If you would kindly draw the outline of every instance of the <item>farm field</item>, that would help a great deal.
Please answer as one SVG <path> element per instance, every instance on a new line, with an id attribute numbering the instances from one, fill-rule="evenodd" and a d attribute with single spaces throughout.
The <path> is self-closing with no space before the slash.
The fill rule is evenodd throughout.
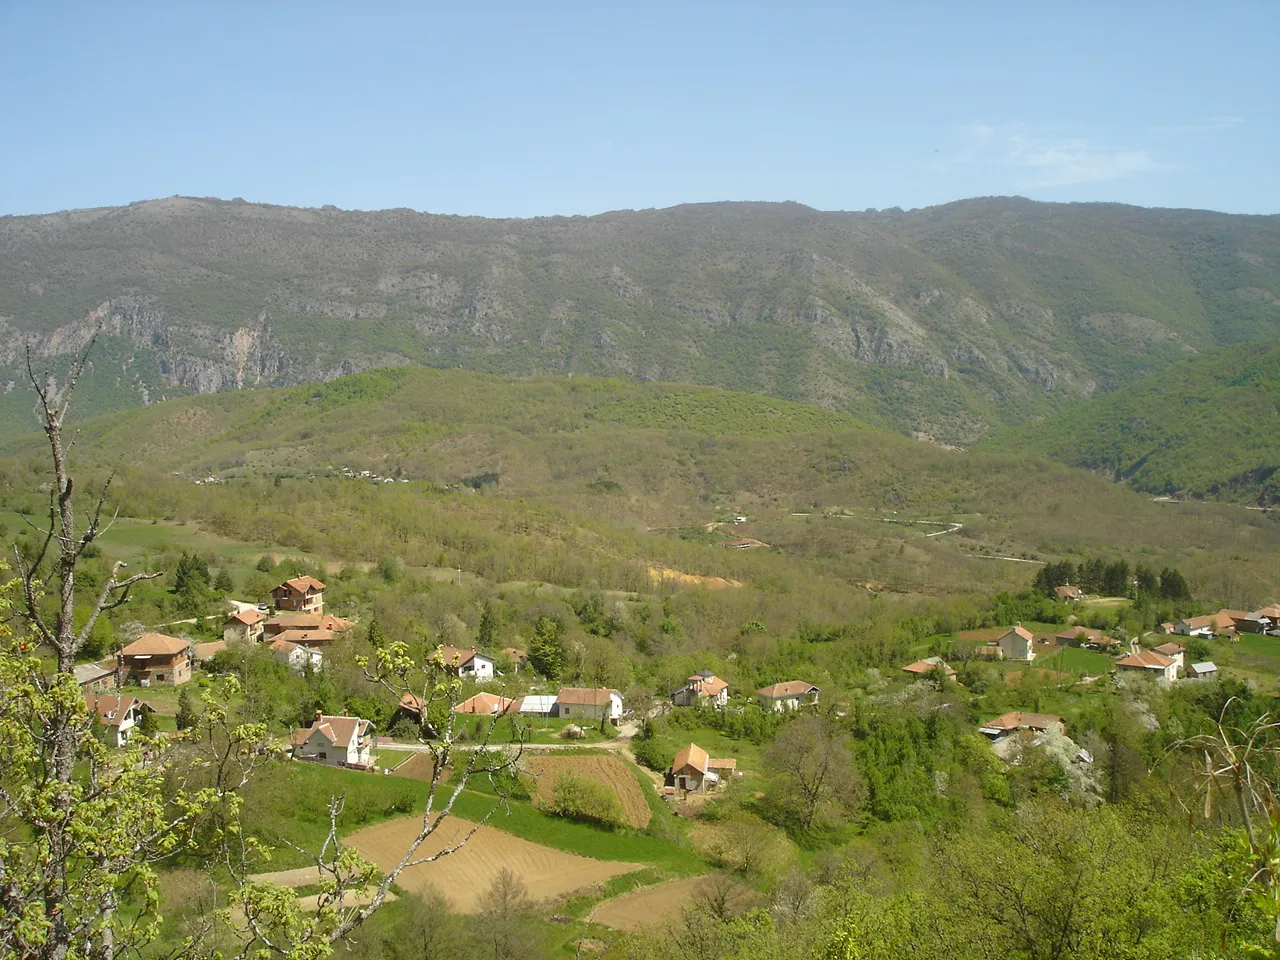
<path id="1" fill-rule="evenodd" d="M 653 814 L 638 780 L 625 761 L 614 755 L 597 754 L 566 756 L 530 756 L 522 764 L 537 780 L 537 803 L 544 805 L 552 801 L 558 775 L 568 772 L 608 786 L 616 795 L 624 812 L 626 825 L 643 830 L 648 825 Z"/>
<path id="2" fill-rule="evenodd" d="M 401 874 L 397 885 L 416 894 L 433 889 L 442 894 L 456 911 L 474 914 L 480 899 L 505 867 L 525 884 L 531 897 L 536 900 L 555 898 L 642 868 L 641 864 L 595 860 L 533 843 L 483 825 L 465 846 L 435 862 L 411 867 Z M 421 818 L 411 815 L 359 830 L 345 839 L 384 871 L 393 868 L 421 826 Z M 450 817 L 418 851 L 419 856 L 432 854 L 459 840 L 475 825 L 469 821 Z"/>
<path id="3" fill-rule="evenodd" d="M 748 888 L 721 876 L 702 876 L 670 881 L 639 889 L 605 901 L 596 906 L 588 917 L 588 921 L 620 930 L 632 932 L 657 929 L 679 922 L 685 907 L 712 892 L 716 885 L 729 884 L 731 889 L 727 902 L 732 913 L 742 912 L 754 903 L 757 895 Z"/>

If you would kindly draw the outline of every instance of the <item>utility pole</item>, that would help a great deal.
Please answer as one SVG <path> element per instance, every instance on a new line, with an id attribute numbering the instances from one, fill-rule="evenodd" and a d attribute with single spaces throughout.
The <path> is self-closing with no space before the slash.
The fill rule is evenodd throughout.
<path id="1" fill-rule="evenodd" d="M 458 586 L 461 587 L 462 585 L 462 572 L 460 567 L 457 568 Z"/>

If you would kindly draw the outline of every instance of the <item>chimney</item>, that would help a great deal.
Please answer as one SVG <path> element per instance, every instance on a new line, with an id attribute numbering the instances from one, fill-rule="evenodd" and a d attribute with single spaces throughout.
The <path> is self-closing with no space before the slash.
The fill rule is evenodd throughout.
<path id="1" fill-rule="evenodd" d="M 315 712 L 315 718 L 318 723 L 321 720 L 323 715 L 321 710 L 317 709 Z"/>

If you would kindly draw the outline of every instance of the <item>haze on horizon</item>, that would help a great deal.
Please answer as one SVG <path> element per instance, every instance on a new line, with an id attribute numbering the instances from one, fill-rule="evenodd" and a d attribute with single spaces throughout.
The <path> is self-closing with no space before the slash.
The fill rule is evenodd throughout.
<path id="1" fill-rule="evenodd" d="M 943 3 L 865 4 L 728 5 L 635 4 L 613 8 L 497 3 L 466 10 L 388 5 L 374 10 L 337 5 L 8 5 L 0 9 L 0 32 L 8 41 L 0 79 L 11 95 L 0 102 L 0 215 L 42 213 L 181 194 L 314 207 L 393 208 L 499 217 L 577 214 L 722 200 L 795 200 L 819 209 L 914 208 L 975 196 L 1014 194 L 1049 201 L 1104 201 L 1249 213 L 1280 213 L 1280 105 L 1280 4 L 1240 1 L 1186 6 L 1136 0 L 1122 8 L 987 3 L 977 12 Z"/>

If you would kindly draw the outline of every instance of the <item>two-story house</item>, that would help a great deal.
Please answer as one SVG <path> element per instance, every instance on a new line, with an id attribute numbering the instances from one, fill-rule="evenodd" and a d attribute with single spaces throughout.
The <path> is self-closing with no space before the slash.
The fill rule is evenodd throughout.
<path id="1" fill-rule="evenodd" d="M 190 641 L 156 633 L 146 633 L 120 651 L 117 657 L 122 682 L 144 686 L 157 685 L 179 685 L 190 680 L 194 655 L 193 646 Z"/>
<path id="2" fill-rule="evenodd" d="M 323 592 L 326 584 L 310 576 L 299 576 L 284 582 L 273 590 L 273 598 L 277 610 L 318 614 L 323 614 Z"/>
<path id="3" fill-rule="evenodd" d="M 264 632 L 265 615 L 256 609 L 249 608 L 233 613 L 223 624 L 223 639 L 227 642 L 244 642 L 251 643 L 261 641 Z"/>
<path id="4" fill-rule="evenodd" d="M 318 711 L 311 727 L 295 729 L 291 737 L 294 758 L 335 766 L 371 769 L 373 761 L 373 723 L 357 717 L 323 715 Z"/>
<path id="5" fill-rule="evenodd" d="M 705 704 L 718 708 L 725 706 L 728 701 L 728 683 L 710 672 L 705 670 L 687 678 L 686 684 L 671 694 L 673 703 L 677 706 L 693 706 Z"/>

